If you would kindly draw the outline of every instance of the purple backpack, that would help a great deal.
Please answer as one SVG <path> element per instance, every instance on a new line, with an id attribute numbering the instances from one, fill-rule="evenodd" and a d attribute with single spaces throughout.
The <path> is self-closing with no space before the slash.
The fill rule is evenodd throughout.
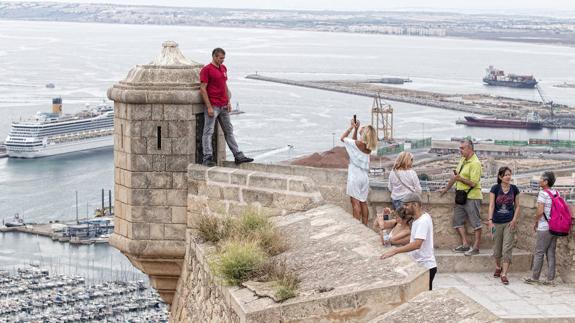
<path id="1" fill-rule="evenodd" d="M 570 231 L 572 223 L 572 213 L 570 207 L 560 195 L 558 190 L 555 195 L 548 190 L 544 190 L 551 198 L 552 202 L 550 214 L 551 214 L 551 218 L 549 220 L 545 214 L 543 215 L 549 224 L 549 230 L 550 234 L 557 236 L 567 236 Z"/>

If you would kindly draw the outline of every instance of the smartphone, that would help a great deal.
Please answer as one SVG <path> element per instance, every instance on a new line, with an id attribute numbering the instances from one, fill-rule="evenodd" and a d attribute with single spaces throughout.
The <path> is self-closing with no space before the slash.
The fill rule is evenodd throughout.
<path id="1" fill-rule="evenodd" d="M 353 118 L 354 123 L 358 122 L 356 120 L 356 116 L 354 113 Z"/>

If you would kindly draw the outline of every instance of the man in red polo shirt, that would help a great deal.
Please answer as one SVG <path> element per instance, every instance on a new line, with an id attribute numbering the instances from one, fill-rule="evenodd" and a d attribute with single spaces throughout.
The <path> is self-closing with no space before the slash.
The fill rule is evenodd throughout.
<path id="1" fill-rule="evenodd" d="M 206 107 L 204 113 L 204 124 L 202 140 L 203 150 L 203 165 L 211 167 L 216 165 L 213 156 L 212 142 L 216 120 L 218 120 L 223 131 L 225 139 L 234 156 L 236 165 L 254 160 L 245 156 L 238 148 L 233 132 L 233 127 L 230 120 L 229 113 L 231 109 L 230 99 L 231 95 L 226 83 L 227 79 L 227 70 L 223 63 L 225 56 L 225 51 L 221 48 L 215 48 L 212 52 L 212 62 L 203 67 L 200 73 L 200 79 L 201 83 L 200 90 Z"/>

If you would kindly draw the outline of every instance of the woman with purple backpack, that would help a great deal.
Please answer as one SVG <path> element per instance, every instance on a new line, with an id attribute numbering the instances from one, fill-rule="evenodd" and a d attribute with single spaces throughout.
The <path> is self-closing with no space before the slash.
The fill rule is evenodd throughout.
<path id="1" fill-rule="evenodd" d="M 555 183 L 555 174 L 551 171 L 545 171 L 541 176 L 539 180 L 540 190 L 537 199 L 536 220 L 533 228 L 537 235 L 535 252 L 532 269 L 532 276 L 524 278 L 525 283 L 532 284 L 554 285 L 555 273 L 555 255 L 557 236 L 550 233 L 549 222 L 551 218 L 552 198 L 550 193 L 555 197 L 558 192 L 552 188 Z M 546 281 L 539 280 L 543 264 L 543 260 L 546 255 L 547 258 L 548 268 Z"/>

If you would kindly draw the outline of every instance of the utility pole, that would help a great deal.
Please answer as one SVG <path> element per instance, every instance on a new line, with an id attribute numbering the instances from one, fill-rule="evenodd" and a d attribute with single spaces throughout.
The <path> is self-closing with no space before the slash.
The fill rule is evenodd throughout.
<path id="1" fill-rule="evenodd" d="M 78 192 L 76 189 L 75 193 L 76 203 L 76 220 L 77 224 L 79 224 L 78 215 L 79 211 L 78 213 Z"/>

